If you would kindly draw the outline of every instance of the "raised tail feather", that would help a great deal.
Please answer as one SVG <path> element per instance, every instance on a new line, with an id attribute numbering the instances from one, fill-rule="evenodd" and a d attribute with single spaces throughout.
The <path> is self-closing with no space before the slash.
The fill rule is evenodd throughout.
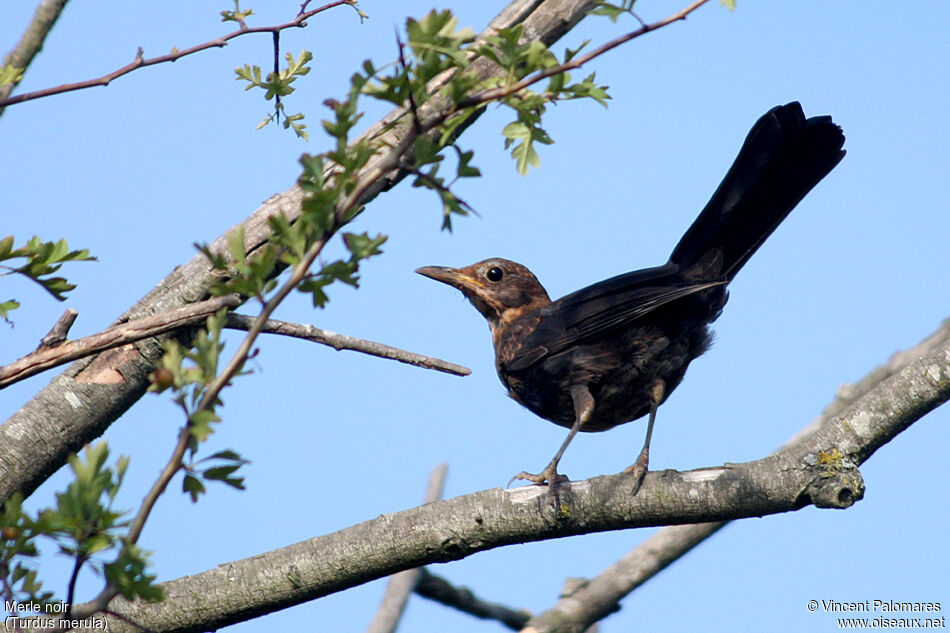
<path id="1" fill-rule="evenodd" d="M 726 176 L 701 213 L 671 253 L 670 262 L 686 269 L 696 263 L 713 248 L 722 253 L 722 279 L 730 281 L 746 262 L 808 192 L 844 158 L 844 136 L 840 127 L 828 115 L 806 119 L 798 101 L 786 105 L 775 107 L 758 120 L 751 130 Z"/>

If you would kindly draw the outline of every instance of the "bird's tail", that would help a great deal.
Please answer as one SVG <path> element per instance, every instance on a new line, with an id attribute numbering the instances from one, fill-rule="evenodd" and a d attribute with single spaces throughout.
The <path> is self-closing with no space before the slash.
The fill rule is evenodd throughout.
<path id="1" fill-rule="evenodd" d="M 722 254 L 721 279 L 730 281 L 746 262 L 808 192 L 844 158 L 844 136 L 840 127 L 832 122 L 830 115 L 806 119 L 798 101 L 775 107 L 758 120 L 751 130 L 731 168 L 706 206 L 672 252 L 670 262 L 686 268 L 698 262 L 714 248 Z"/>

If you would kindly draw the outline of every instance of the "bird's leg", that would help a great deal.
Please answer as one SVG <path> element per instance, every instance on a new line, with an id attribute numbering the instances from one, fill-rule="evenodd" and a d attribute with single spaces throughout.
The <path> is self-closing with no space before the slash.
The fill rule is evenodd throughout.
<path id="1" fill-rule="evenodd" d="M 649 448 L 653 431 L 657 410 L 665 395 L 665 382 L 661 379 L 657 379 L 651 390 L 650 397 L 650 412 L 647 430 L 644 445 L 635 463 L 624 470 L 622 474 L 633 474 L 635 478 L 634 488 L 632 494 L 636 494 L 639 490 L 646 474 L 648 470 L 649 460 Z"/>
<path id="2" fill-rule="evenodd" d="M 592 415 L 594 407 L 594 399 L 586 385 L 573 385 L 570 389 L 575 415 L 575 419 L 567 436 L 555 455 L 545 469 L 536 475 L 523 471 L 514 476 L 509 484 L 515 480 L 527 480 L 537 484 L 549 483 L 551 492 L 556 498 L 557 492 L 557 484 L 569 479 L 565 476 L 557 473 L 557 466 L 566 449 L 577 433 Z"/>

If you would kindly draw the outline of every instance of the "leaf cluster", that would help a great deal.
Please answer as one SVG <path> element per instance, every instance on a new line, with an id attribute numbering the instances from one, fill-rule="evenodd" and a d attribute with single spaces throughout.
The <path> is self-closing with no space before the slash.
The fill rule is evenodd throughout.
<path id="1" fill-rule="evenodd" d="M 114 467 L 108 466 L 109 452 L 106 442 L 99 442 L 86 448 L 82 457 L 73 454 L 68 461 L 75 478 L 64 491 L 56 494 L 56 505 L 32 516 L 22 509 L 22 495 L 14 495 L 4 506 L 0 516 L 0 580 L 5 598 L 43 603 L 52 600 L 52 592 L 44 591 L 36 573 L 24 560 L 38 556 L 37 541 L 42 537 L 57 543 L 59 553 L 74 559 L 73 583 L 83 566 L 103 575 L 128 599 L 160 600 L 163 596 L 161 588 L 154 584 L 155 576 L 146 573 L 148 554 L 127 540 L 129 521 L 122 519 L 127 512 L 116 510 L 113 506 L 129 463 L 127 456 L 119 457 Z M 111 561 L 103 560 L 110 551 L 114 554 Z"/>
<path id="2" fill-rule="evenodd" d="M 0 265 L 0 276 L 14 274 L 22 275 L 38 284 L 58 300 L 64 301 L 67 293 L 77 287 L 62 277 L 53 276 L 64 263 L 72 261 L 96 261 L 95 257 L 90 256 L 88 250 L 70 250 L 66 240 L 60 240 L 56 242 L 44 242 L 37 236 L 32 237 L 27 243 L 18 248 L 14 248 L 14 236 L 10 235 L 0 240 L 0 262 L 15 259 L 27 260 L 19 266 Z M 0 318 L 6 318 L 9 312 L 19 307 L 19 302 L 12 300 L 0 301 Z"/>
<path id="3" fill-rule="evenodd" d="M 233 476 L 241 467 L 249 462 L 233 450 L 218 451 L 210 456 L 197 461 L 193 461 L 185 466 L 185 474 L 183 482 L 183 492 L 190 495 L 192 502 L 197 502 L 200 495 L 206 493 L 206 489 L 202 481 L 219 481 L 231 487 L 241 490 L 245 490 L 243 477 Z"/>
<path id="4" fill-rule="evenodd" d="M 211 424 L 221 420 L 215 413 L 215 407 L 221 402 L 216 399 L 206 406 L 200 407 L 207 391 L 207 387 L 217 375 L 220 354 L 224 347 L 221 335 L 227 316 L 226 308 L 207 318 L 204 328 L 199 329 L 190 348 L 173 339 L 163 342 L 165 352 L 158 367 L 152 372 L 149 391 L 160 393 L 171 388 L 176 394 L 174 400 L 184 411 L 188 420 L 191 436 L 198 442 L 206 440 L 213 431 Z"/>
<path id="5" fill-rule="evenodd" d="M 224 10 L 220 12 L 222 22 L 227 22 L 231 21 L 236 22 L 244 26 L 246 17 L 247 18 L 254 13 L 252 9 L 241 10 L 239 0 L 234 0 L 234 11 Z"/>
<path id="6" fill-rule="evenodd" d="M 287 115 L 281 97 L 288 96 L 296 90 L 292 85 L 298 77 L 306 76 L 310 71 L 308 64 L 312 61 L 313 57 L 312 53 L 305 50 L 296 58 L 290 53 L 285 53 L 286 67 L 269 73 L 264 77 L 260 66 L 245 64 L 242 68 L 235 68 L 236 80 L 242 80 L 246 82 L 245 90 L 251 90 L 257 88 L 265 90 L 265 100 L 275 100 L 275 112 L 264 117 L 257 127 L 262 128 L 283 115 L 283 125 L 285 129 L 292 129 L 298 137 L 309 140 L 309 134 L 306 130 L 307 125 L 301 121 L 306 117 L 301 113 Z"/>
<path id="7" fill-rule="evenodd" d="M 185 474 L 182 486 L 183 492 L 189 494 L 194 503 L 207 490 L 201 481 L 220 481 L 232 487 L 243 490 L 243 478 L 235 477 L 234 473 L 247 462 L 236 451 L 228 450 L 219 452 L 196 462 L 199 445 L 207 440 L 214 431 L 214 425 L 220 421 L 215 408 L 222 403 L 218 397 L 208 399 L 208 387 L 217 378 L 220 355 L 225 346 L 220 336 L 227 317 L 227 311 L 223 309 L 207 319 L 204 328 L 199 329 L 191 347 L 186 346 L 175 340 L 168 340 L 163 343 L 165 351 L 159 366 L 151 373 L 149 391 L 160 393 L 170 389 L 175 393 L 174 400 L 183 410 L 187 419 L 185 430 L 188 434 L 187 452 L 191 461 L 182 465 Z M 203 467 L 198 464 L 211 462 Z"/>

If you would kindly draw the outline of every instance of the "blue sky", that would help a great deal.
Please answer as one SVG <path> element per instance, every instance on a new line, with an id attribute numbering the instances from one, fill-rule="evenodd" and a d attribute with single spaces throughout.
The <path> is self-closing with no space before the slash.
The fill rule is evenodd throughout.
<path id="1" fill-rule="evenodd" d="M 249 459 L 246 493 L 216 488 L 195 507 L 178 493 L 165 494 L 142 537 L 161 579 L 171 579 L 419 504 L 430 468 L 444 460 L 450 466 L 446 497 L 504 485 L 514 472 L 543 468 L 565 433 L 507 399 L 494 373 L 489 334 L 483 320 L 455 291 L 412 274 L 419 265 L 465 265 L 492 255 L 529 265 L 554 297 L 621 272 L 661 263 L 716 187 L 753 122 L 771 106 L 799 99 L 808 115 L 831 114 L 846 133 L 848 156 L 798 207 L 734 281 L 712 351 L 692 365 L 684 382 L 660 410 L 650 458 L 653 468 L 687 469 L 761 458 L 818 415 L 841 384 L 859 379 L 893 352 L 916 344 L 948 316 L 950 228 L 946 113 L 949 5 L 931 0 L 910 6 L 850 2 L 740 3 L 733 13 L 710 3 L 685 21 L 635 41 L 590 64 L 613 97 L 608 108 L 576 101 L 551 108 L 545 126 L 557 144 L 541 148 L 541 168 L 521 178 L 501 145 L 508 112 L 491 108 L 463 138 L 484 178 L 459 184 L 458 191 L 482 216 L 456 220 L 454 233 L 439 232 L 440 208 L 434 195 L 403 185 L 375 200 L 353 228 L 390 235 L 382 256 L 364 264 L 361 289 L 332 288 L 329 308 L 314 313 L 305 297 L 294 297 L 275 315 L 453 360 L 474 369 L 465 379 L 295 341 L 264 338 L 251 369 L 225 396 L 224 420 L 208 451 L 232 447 Z M 313 136 L 308 144 L 276 128 L 254 131 L 269 105 L 233 80 L 233 68 L 248 63 L 269 66 L 270 37 L 240 37 L 227 47 L 134 73 L 110 85 L 11 107 L 0 120 L 1 234 L 67 239 L 101 260 L 66 270 L 78 287 L 67 303 L 80 312 L 72 336 L 97 332 L 195 252 L 191 243 L 213 239 L 296 179 L 299 154 L 327 149 L 318 125 L 324 98 L 342 96 L 349 76 L 366 57 L 381 65 L 395 58 L 394 28 L 432 3 L 364 1 L 365 24 L 344 6 L 282 36 L 284 51 L 313 50 L 313 69 L 286 104 L 308 114 Z M 928 415 L 873 456 L 863 468 L 866 498 L 847 511 L 807 510 L 732 524 L 626 599 L 602 631 L 836 630 L 832 615 L 806 611 L 809 599 L 938 601 L 950 609 L 944 490 L 950 409 Z M 211 39 L 229 29 L 217 17 L 229 4 L 170 2 L 162 4 L 72 1 L 19 89 L 27 91 L 101 75 L 130 61 L 139 45 L 151 56 Z M 486 597 L 537 611 L 552 605 L 566 576 L 593 576 L 653 532 L 640 529 L 503 548 L 431 570 Z M 106 433 L 112 451 L 133 456 L 121 502 L 134 508 L 171 450 L 181 417 L 165 396 L 147 396 Z M 361 630 L 369 620 L 384 586 L 381 581 L 233 627 L 248 632 L 292 628 Z M 573 479 L 619 472 L 636 457 L 645 427 L 636 422 L 603 434 L 580 435 L 561 464 Z M 6 360 L 29 352 L 65 307 L 20 281 L 4 278 L 2 294 L 24 302 L 12 329 L 0 324 L 0 347 Z M 502 631 L 414 597 L 401 630 Z M 635 26 L 590 17 L 555 47 L 603 42 Z M 8 50 L 33 9 L 20 2 L 0 12 L 0 44 Z M 41 375 L 0 393 L 4 419 L 52 377 Z M 461 24 L 480 31 L 502 4 L 452 4 Z M 262 25 L 290 20 L 300 3 L 266 3 L 252 22 Z M 69 565 L 52 555 L 43 573 L 49 587 L 63 593 Z M 642 0 L 638 9 L 645 20 L 661 19 L 682 5 Z M 30 500 L 44 506 L 67 480 L 62 472 Z M 92 596 L 99 584 L 87 577 L 81 589 Z M 385 110 L 370 107 L 367 123 Z"/>

